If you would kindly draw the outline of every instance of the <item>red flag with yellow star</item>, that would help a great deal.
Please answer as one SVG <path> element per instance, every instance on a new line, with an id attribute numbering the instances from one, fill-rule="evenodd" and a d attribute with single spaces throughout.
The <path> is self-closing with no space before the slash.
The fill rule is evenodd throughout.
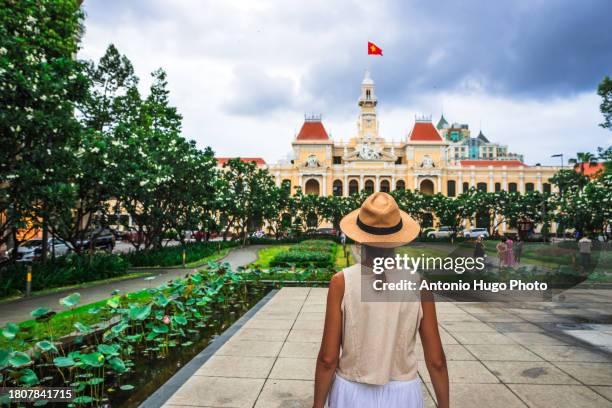
<path id="1" fill-rule="evenodd" d="M 368 55 L 378 55 L 383 56 L 382 49 L 375 44 L 371 42 L 368 42 Z"/>

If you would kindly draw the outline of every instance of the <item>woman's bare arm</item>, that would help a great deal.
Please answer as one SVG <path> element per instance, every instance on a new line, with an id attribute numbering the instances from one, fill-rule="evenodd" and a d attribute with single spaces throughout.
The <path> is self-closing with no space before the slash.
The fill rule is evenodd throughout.
<path id="1" fill-rule="evenodd" d="M 342 271 L 334 275 L 330 282 L 328 294 L 324 330 L 321 345 L 316 364 L 314 399 L 314 408 L 323 408 L 332 383 L 339 359 L 342 333 L 342 316 L 341 305 L 344 293 L 344 277 Z"/>
<path id="2" fill-rule="evenodd" d="M 435 391 L 437 403 L 439 408 L 449 408 L 449 381 L 445 355 L 441 342 L 438 326 L 435 304 L 433 297 L 430 292 L 422 291 L 421 301 L 423 312 L 423 316 L 421 321 L 419 330 L 427 368 Z"/>

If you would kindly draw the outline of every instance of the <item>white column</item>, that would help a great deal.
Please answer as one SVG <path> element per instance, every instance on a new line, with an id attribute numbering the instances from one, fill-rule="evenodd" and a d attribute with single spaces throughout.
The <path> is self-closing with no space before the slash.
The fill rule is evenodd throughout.
<path id="1" fill-rule="evenodd" d="M 414 185 L 413 190 L 417 190 L 419 188 L 418 183 L 418 178 L 415 174 L 414 179 Z"/>
<path id="2" fill-rule="evenodd" d="M 541 176 L 541 173 L 538 173 L 537 176 L 537 190 L 541 193 L 543 192 Z"/>
<path id="3" fill-rule="evenodd" d="M 459 185 L 457 186 L 459 193 L 460 194 L 462 194 L 464 192 L 463 189 L 463 182 L 462 173 L 460 170 L 458 173 L 458 183 Z"/>
<path id="4" fill-rule="evenodd" d="M 322 196 L 327 196 L 327 173 L 324 173 L 322 177 Z"/>
<path id="5" fill-rule="evenodd" d="M 437 192 L 442 193 L 441 178 L 441 177 L 439 174 L 437 177 Z"/>
<path id="6" fill-rule="evenodd" d="M 277 187 L 280 187 L 281 183 L 280 173 L 278 171 L 275 175 L 275 180 Z"/>
<path id="7" fill-rule="evenodd" d="M 524 173 L 521 173 L 519 179 L 519 190 L 521 194 L 524 194 L 525 192 Z"/>
<path id="8" fill-rule="evenodd" d="M 495 191 L 493 179 L 493 173 L 491 170 L 489 173 L 489 187 L 488 191 L 490 192 L 494 192 Z"/>
<path id="9" fill-rule="evenodd" d="M 394 191 L 395 189 L 395 174 L 392 174 L 391 177 L 391 182 L 390 191 Z"/>
<path id="10" fill-rule="evenodd" d="M 470 174 L 470 187 L 475 187 L 475 173 L 472 171 Z"/>
<path id="11" fill-rule="evenodd" d="M 502 188 L 504 191 L 508 191 L 507 173 L 504 172 L 502 175 Z M 505 231 L 505 226 L 504 229 Z"/>
<path id="12" fill-rule="evenodd" d="M 375 186 L 374 190 L 375 192 L 379 192 L 380 190 L 380 184 L 379 186 L 380 178 L 378 174 L 375 177 Z"/>
<path id="13" fill-rule="evenodd" d="M 344 176 L 343 191 L 343 196 L 348 196 L 348 175 L 345 174 Z"/>

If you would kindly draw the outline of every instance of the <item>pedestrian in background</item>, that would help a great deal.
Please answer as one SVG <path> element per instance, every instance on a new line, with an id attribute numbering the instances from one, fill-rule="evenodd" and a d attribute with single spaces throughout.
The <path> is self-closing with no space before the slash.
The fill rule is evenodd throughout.
<path id="1" fill-rule="evenodd" d="M 485 249 L 482 236 L 478 236 L 475 244 L 473 256 L 475 258 L 483 258 L 486 256 Z"/>
<path id="2" fill-rule="evenodd" d="M 515 264 L 514 250 L 513 246 L 514 244 L 513 240 L 509 237 L 508 237 L 505 243 L 506 245 L 506 264 L 512 268 Z"/>
<path id="3" fill-rule="evenodd" d="M 513 245 L 514 259 L 517 264 L 521 262 L 520 261 L 522 254 L 524 242 L 521 238 L 517 236 L 516 241 Z"/>
<path id="4" fill-rule="evenodd" d="M 580 265 L 582 266 L 584 274 L 588 274 L 590 268 L 591 260 L 592 242 L 585 234 L 578 242 L 579 251 L 580 259 Z"/>
<path id="5" fill-rule="evenodd" d="M 496 245 L 498 259 L 499 261 L 499 266 L 500 270 L 506 263 L 507 259 L 506 251 L 507 253 L 506 237 L 502 237 L 501 241 Z"/>

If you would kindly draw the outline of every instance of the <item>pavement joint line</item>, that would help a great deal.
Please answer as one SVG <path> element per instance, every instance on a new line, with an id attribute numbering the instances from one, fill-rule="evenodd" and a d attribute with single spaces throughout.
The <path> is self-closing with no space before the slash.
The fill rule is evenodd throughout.
<path id="1" fill-rule="evenodd" d="M 144 401 L 140 404 L 138 408 L 156 408 L 161 407 L 171 399 L 171 398 L 180 388 L 184 384 L 240 329 L 266 304 L 277 294 L 279 290 L 273 289 L 220 335 L 215 338 L 211 343 L 187 363 L 159 388 Z"/>
<path id="2" fill-rule="evenodd" d="M 293 322 L 284 339 L 278 354 L 275 357 L 273 364 L 272 364 L 264 382 L 252 406 L 254 408 L 257 404 L 263 390 L 270 379 L 270 375 L 276 364 L 291 332 L 296 323 L 299 316 L 313 288 L 309 287 L 308 286 L 308 290 L 301 305 L 299 310 L 294 319 Z M 314 378 L 314 372 L 313 375 Z"/>
<path id="3" fill-rule="evenodd" d="M 524 322 L 532 324 L 541 329 L 544 333 L 549 334 L 554 338 L 563 341 L 566 345 L 575 346 L 600 355 L 608 356 L 608 353 L 586 342 L 568 335 L 560 331 L 551 330 L 544 322 L 532 322 L 525 319 L 518 313 L 506 310 L 506 312 Z M 572 379 L 579 383 L 573 386 L 580 386 L 585 387 L 608 401 L 612 400 L 599 392 L 590 385 L 586 384 L 557 365 L 558 362 L 550 361 L 545 358 L 534 350 L 528 349 L 530 352 L 543 359 L 544 362 L 551 365 Z M 531 383 L 506 383 L 500 380 L 500 382 L 522 402 L 528 406 L 528 405 L 508 384 L 533 384 Z M 488 325 L 488 322 L 482 321 L 479 317 L 474 315 L 466 309 L 461 309 L 466 313 Z M 487 370 L 492 371 L 476 356 L 474 356 L 480 363 L 484 365 Z M 506 333 L 499 332 L 496 327 L 491 327 L 504 336 Z M 553 386 L 558 385 L 568 385 L 566 384 L 544 384 Z M 524 348 L 527 349 L 524 345 L 518 344 Z M 463 344 L 455 338 L 459 344 Z M 490 373 L 497 377 L 493 372 Z M 551 314 L 553 313 L 546 311 Z M 449 332 L 451 336 L 453 335 Z M 472 352 L 468 349 L 470 353 Z"/>

